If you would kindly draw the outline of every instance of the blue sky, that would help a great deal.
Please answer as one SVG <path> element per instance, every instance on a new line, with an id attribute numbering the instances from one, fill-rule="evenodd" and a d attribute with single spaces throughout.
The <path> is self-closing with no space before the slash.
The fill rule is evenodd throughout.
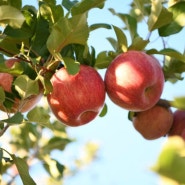
<path id="1" fill-rule="evenodd" d="M 65 180 L 64 185 L 120 185 L 133 185 L 137 184 L 148 185 L 158 185 L 159 181 L 158 176 L 150 171 L 149 168 L 155 161 L 166 139 L 165 137 L 157 140 L 149 141 L 142 138 L 140 134 L 135 131 L 132 124 L 127 117 L 128 112 L 112 103 L 107 97 L 106 102 L 108 106 L 108 114 L 102 118 L 97 117 L 94 121 L 87 125 L 75 128 L 68 128 L 69 135 L 73 138 L 77 138 L 78 142 L 77 143 L 80 146 L 91 140 L 100 144 L 99 159 L 87 168 L 79 172 L 78 176 Z M 130 0 L 107 0 L 104 10 L 95 9 L 90 12 L 89 17 L 89 23 L 95 23 L 99 22 L 113 24 L 120 27 L 124 26 L 121 21 L 107 10 L 109 8 L 113 8 L 118 12 L 127 13 L 129 9 L 129 4 Z M 108 50 L 112 49 L 106 38 L 110 36 L 115 38 L 113 30 L 100 29 L 91 33 L 89 40 L 89 44 L 94 46 L 97 51 Z M 183 81 L 173 85 L 166 82 L 162 97 L 168 99 L 173 99 L 175 96 L 184 95 L 185 91 L 184 83 Z M 169 46 L 179 47 L 177 49 L 182 52 L 184 49 L 184 44 L 180 38 L 184 37 L 184 32 L 180 34 L 172 36 L 168 41 Z M 56 156 L 61 159 L 61 162 L 68 163 L 68 161 L 63 161 L 63 159 L 70 160 L 70 156 L 73 156 L 77 151 L 76 142 L 68 147 L 62 156 Z M 151 38 L 154 42 L 149 47 L 161 48 L 162 42 L 157 37 L 155 32 Z M 139 25 L 139 32 L 145 39 L 148 32 L 146 24 Z M 34 169 L 33 178 L 39 179 L 37 173 L 36 169 Z M 101 70 L 100 72 L 103 78 L 105 70 Z M 29 4 L 36 2 L 24 1 Z M 38 180 L 38 185 L 42 185 L 39 182 Z M 179 45 L 176 45 L 177 41 Z"/>

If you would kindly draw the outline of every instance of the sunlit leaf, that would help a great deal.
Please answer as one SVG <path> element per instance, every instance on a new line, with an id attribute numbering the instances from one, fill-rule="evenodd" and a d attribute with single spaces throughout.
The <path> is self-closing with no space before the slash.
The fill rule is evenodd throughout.
<path id="1" fill-rule="evenodd" d="M 53 27 L 50 35 L 47 41 L 47 46 L 49 50 L 52 54 L 54 54 L 61 51 L 66 45 L 71 44 L 80 44 L 85 45 L 87 41 L 89 34 L 89 30 L 87 24 L 87 19 L 86 14 L 82 14 L 71 17 L 70 19 L 65 18 L 61 18 Z"/>
<path id="2" fill-rule="evenodd" d="M 32 178 L 29 173 L 29 168 L 27 164 L 24 159 L 17 157 L 13 154 L 11 156 L 16 166 L 22 181 L 24 185 L 36 185 L 36 184 Z"/>
<path id="3" fill-rule="evenodd" d="M 181 137 L 175 136 L 169 138 L 163 147 L 161 152 L 156 162 L 156 163 L 151 169 L 160 175 L 170 178 L 176 181 L 181 184 L 184 184 L 185 182 L 185 178 L 184 174 L 185 168 L 185 144 L 184 140 Z"/>
<path id="4" fill-rule="evenodd" d="M 42 107 L 36 107 L 34 108 L 30 111 L 29 111 L 27 115 L 28 121 L 37 123 L 38 124 L 48 128 L 52 129 L 52 126 L 50 122 L 50 115 L 49 115 L 47 110 L 46 110 Z"/>
<path id="5" fill-rule="evenodd" d="M 16 28 L 20 28 L 25 20 L 25 19 L 22 13 L 17 9 L 11 6 L 6 5 L 2 5 L 1 7 L 0 5 L 0 24 L 8 24 L 13 27 Z"/>
<path id="6" fill-rule="evenodd" d="M 110 8 L 109 10 L 110 10 L 112 14 L 118 16 L 125 24 L 126 25 L 125 29 L 129 29 L 128 30 L 130 33 L 132 40 L 137 34 L 137 23 L 136 19 L 128 14 L 117 13 L 113 10 L 115 9 Z"/>
<path id="7" fill-rule="evenodd" d="M 141 51 L 145 49 L 145 48 L 149 42 L 149 40 L 145 40 L 140 37 L 135 37 L 132 42 L 132 43 L 129 47 L 128 49 L 131 50 L 141 50 Z"/>
<path id="8" fill-rule="evenodd" d="M 8 73 L 16 76 L 21 75 L 24 71 L 23 67 L 20 62 L 15 62 L 11 68 L 9 68 L 5 65 L 5 61 L 4 60 L 1 64 L 0 62 L 0 72 Z"/>
<path id="9" fill-rule="evenodd" d="M 171 102 L 172 106 L 176 107 L 176 108 L 185 110 L 185 98 L 183 95 L 182 97 L 178 97 L 174 98 L 175 99 Z"/>
<path id="10" fill-rule="evenodd" d="M 107 51 L 103 51 L 99 53 L 97 57 L 95 67 L 100 68 L 98 69 L 102 69 L 107 68 L 112 61 L 114 59 L 110 56 L 109 56 Z"/>
<path id="11" fill-rule="evenodd" d="M 148 21 L 148 25 L 149 31 L 152 31 L 165 25 L 171 22 L 172 20 L 173 14 L 166 9 L 162 4 L 162 0 L 157 1 L 153 0 L 152 1 L 151 15 L 149 17 Z"/>
<path id="12" fill-rule="evenodd" d="M 93 8 L 103 8 L 104 6 L 104 4 L 105 0 L 85 0 L 81 1 L 77 3 L 73 6 L 71 10 L 73 16 L 74 15 L 81 14 L 88 11 Z"/>
<path id="13" fill-rule="evenodd" d="M 44 156 L 45 160 L 43 164 L 44 167 L 47 171 L 54 179 L 58 179 L 59 180 L 63 175 L 63 171 L 64 173 L 65 166 L 60 163 L 56 160 L 49 157 L 50 156 L 45 156 L 45 158 Z"/>
<path id="14" fill-rule="evenodd" d="M 19 76 L 15 79 L 15 80 L 13 84 L 15 87 L 15 88 L 19 94 L 23 99 L 27 98 L 32 95 L 37 95 L 39 92 L 39 88 L 38 81 L 32 80 L 27 76 L 25 75 L 21 75 Z"/>
<path id="15" fill-rule="evenodd" d="M 127 45 L 128 47 L 127 42 L 127 38 L 123 31 L 119 28 L 117 26 L 113 26 L 117 39 L 118 45 L 117 51 L 126 51 L 127 49 Z"/>
<path id="16" fill-rule="evenodd" d="M 185 2 L 183 1 L 181 2 L 175 3 L 174 5 L 169 8 L 169 13 L 170 11 L 173 15 L 173 20 L 168 24 L 160 28 L 159 31 L 160 36 L 167 36 L 177 33 L 182 30 L 182 29 L 185 25 L 185 13 L 184 15 L 185 7 Z"/>

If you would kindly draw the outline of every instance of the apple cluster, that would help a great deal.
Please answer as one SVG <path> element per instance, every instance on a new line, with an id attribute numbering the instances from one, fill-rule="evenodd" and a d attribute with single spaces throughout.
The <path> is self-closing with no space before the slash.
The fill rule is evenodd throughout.
<path id="1" fill-rule="evenodd" d="M 66 68 L 61 68 L 52 76 L 51 81 L 53 88 L 53 90 L 47 97 L 48 102 L 53 113 L 60 121 L 69 126 L 79 126 L 90 122 L 99 114 L 104 104 L 106 93 L 107 93 L 110 99 L 117 105 L 127 110 L 137 112 L 145 111 L 151 109 L 159 100 L 163 90 L 164 82 L 164 77 L 162 69 L 158 61 L 152 56 L 140 51 L 127 51 L 127 52 L 119 54 L 111 63 L 107 69 L 103 80 L 96 70 L 90 66 L 80 65 L 80 69 L 78 73 L 74 75 L 69 74 Z M 163 133 L 159 133 L 160 136 Z"/>
<path id="2" fill-rule="evenodd" d="M 145 53 L 145 52 L 132 50 L 120 54 L 111 62 L 106 71 L 104 80 L 100 75 L 96 69 L 90 66 L 81 64 L 78 71 L 75 75 L 69 74 L 65 67 L 58 69 L 52 76 L 50 80 L 53 88 L 51 92 L 47 96 L 48 103 L 53 113 L 57 119 L 66 125 L 74 127 L 86 124 L 95 119 L 100 113 L 105 103 L 106 93 L 111 101 L 118 106 L 129 111 L 129 117 L 132 122 L 135 129 L 146 139 L 150 140 L 159 138 L 168 135 L 168 136 L 179 135 L 185 139 L 185 111 L 179 110 L 172 112 L 170 104 L 165 100 L 161 100 L 161 95 L 163 91 L 165 81 L 162 68 L 158 60 L 152 56 Z M 41 87 L 39 94 L 30 96 L 28 99 L 24 99 L 14 96 L 9 96 L 15 92 L 13 92 L 12 85 L 15 77 L 8 73 L 0 73 L 0 85 L 8 96 L 7 100 L 12 102 L 11 108 L 3 103 L 0 104 L 0 110 L 11 113 L 20 112 L 26 112 L 32 109 L 36 105 L 43 95 L 43 90 Z M 5 62 L 6 68 L 12 68 L 13 65 L 20 62 L 18 59 L 10 59 Z"/>

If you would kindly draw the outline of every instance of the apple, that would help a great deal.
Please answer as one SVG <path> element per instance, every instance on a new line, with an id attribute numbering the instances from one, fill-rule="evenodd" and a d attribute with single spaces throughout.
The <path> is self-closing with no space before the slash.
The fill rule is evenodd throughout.
<path id="1" fill-rule="evenodd" d="M 150 140 L 157 139 L 163 136 L 167 135 L 172 125 L 173 121 L 173 114 L 170 108 L 169 108 L 156 104 L 156 105 L 149 109 L 145 111 L 140 112 L 136 112 L 132 119 L 133 125 L 136 130 L 146 139 Z"/>
<path id="2" fill-rule="evenodd" d="M 99 113 L 104 104 L 105 98 L 105 88 L 103 80 L 97 71 L 93 68 L 89 66 L 85 65 L 81 65 L 78 73 L 74 75 L 68 74 L 66 67 L 61 68 L 52 76 L 51 81 L 53 88 L 53 90 L 47 97 L 48 102 L 52 111 L 58 120 L 69 126 L 74 126 L 72 127 L 83 125 L 88 123 L 94 119 Z"/>
<path id="3" fill-rule="evenodd" d="M 162 93 L 164 84 L 164 77 L 162 69 L 157 59 L 143 52 L 139 51 L 135 51 L 131 50 L 133 51 L 128 51 L 124 53 L 119 54 L 112 62 L 107 69 L 105 75 L 105 85 L 107 93 L 111 100 L 117 105 L 125 109 L 136 112 L 144 111 L 154 106 L 158 101 Z"/>
<path id="4" fill-rule="evenodd" d="M 168 134 L 168 136 L 176 136 L 174 135 L 181 136 L 185 141 L 185 110 L 181 110 L 177 109 L 173 114 L 173 118 L 174 120 L 171 128 Z"/>
<path id="5" fill-rule="evenodd" d="M 15 98 L 10 101 L 14 102 L 11 108 L 4 107 L 6 106 L 4 105 L 0 105 L 0 110 L 10 113 L 14 113 L 18 111 L 23 113 L 28 111 L 32 109 L 40 100 L 41 99 L 43 94 L 42 89 L 41 87 L 40 89 L 40 93 L 37 95 L 32 95 L 30 96 L 26 99 L 22 100 L 18 98 Z M 12 85 L 14 78 L 14 76 L 8 73 L 0 73 L 0 85 L 3 89 L 5 92 L 9 93 L 13 93 L 12 90 Z M 6 67 L 11 68 L 16 62 L 20 62 L 20 60 L 15 58 L 12 58 L 5 61 L 5 63 Z M 9 97 L 5 97 L 9 99 L 11 98 Z"/>

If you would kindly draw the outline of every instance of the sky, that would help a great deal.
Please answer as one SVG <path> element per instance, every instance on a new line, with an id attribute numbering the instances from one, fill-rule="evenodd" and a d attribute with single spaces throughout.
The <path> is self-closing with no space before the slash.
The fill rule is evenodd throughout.
<path id="1" fill-rule="evenodd" d="M 148 185 L 159 185 L 159 177 L 148 169 L 154 164 L 166 139 L 166 137 L 150 141 L 146 140 L 134 129 L 132 123 L 127 119 L 128 112 L 112 103 L 107 96 L 106 98 L 106 102 L 108 106 L 108 112 L 106 116 L 102 118 L 98 117 L 90 123 L 81 127 L 69 128 L 67 130 L 69 134 L 72 138 L 77 138 L 77 143 L 72 144 L 67 147 L 62 156 L 57 156 L 58 159 L 67 164 L 71 157 L 77 152 L 78 146 L 81 146 L 88 141 L 93 141 L 100 144 L 100 150 L 98 153 L 99 159 L 95 161 L 88 167 L 83 170 L 83 169 L 74 177 L 65 179 L 64 185 L 121 185 L 133 185 L 137 184 Z M 108 23 L 113 24 L 119 27 L 124 27 L 123 23 L 116 17 L 111 14 L 107 9 L 109 8 L 113 8 L 118 12 L 127 13 L 129 9 L 129 4 L 130 0 L 107 0 L 105 5 L 104 10 L 95 9 L 90 12 L 89 17 L 89 23 Z M 106 39 L 108 37 L 115 37 L 113 30 L 100 29 L 91 33 L 89 40 L 89 45 L 93 45 L 97 51 L 108 50 L 112 50 L 111 46 Z M 163 91 L 162 98 L 171 99 L 177 96 L 184 95 L 185 88 L 184 81 L 182 81 L 175 84 L 166 83 Z M 168 45 L 179 49 L 179 51 L 184 51 L 184 44 L 181 39 L 184 35 L 184 32 L 169 38 L 168 41 Z M 151 38 L 153 42 L 148 47 L 160 48 L 162 44 L 154 32 Z M 146 24 L 139 25 L 139 32 L 143 38 L 146 38 L 148 32 Z M 36 168 L 32 171 L 34 179 L 35 177 L 38 181 L 38 185 L 39 185 L 38 172 Z M 99 71 L 103 78 L 106 70 Z M 24 2 L 30 4 L 29 0 Z M 176 45 L 177 41 L 179 45 Z M 36 2 L 34 1 L 30 3 Z M 57 153 L 53 154 L 57 155 Z"/>

